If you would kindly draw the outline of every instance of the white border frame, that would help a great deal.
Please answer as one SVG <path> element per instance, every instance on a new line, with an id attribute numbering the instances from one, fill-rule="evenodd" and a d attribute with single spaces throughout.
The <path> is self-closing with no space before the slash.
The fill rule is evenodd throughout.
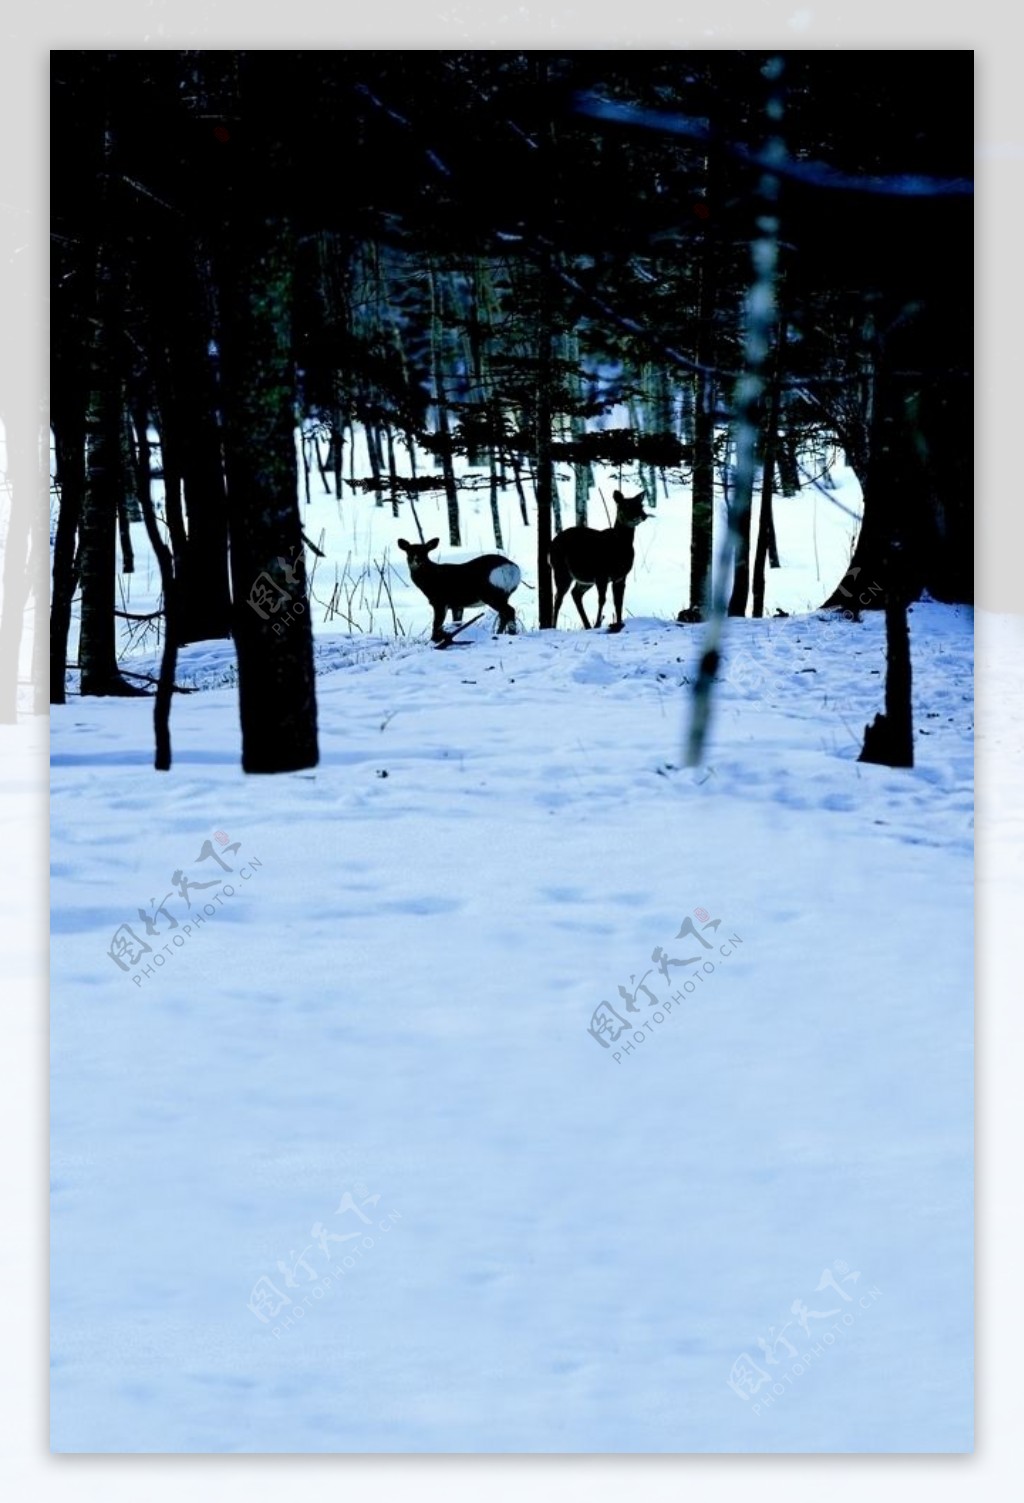
<path id="1" fill-rule="evenodd" d="M 4 1077 L 0 1091 L 0 1206 L 7 1231 L 0 1243 L 5 1338 L 0 1345 L 0 1488 L 17 1499 L 178 1502 L 183 1487 L 197 1500 L 256 1503 L 298 1490 L 357 1489 L 362 1503 L 382 1498 L 432 1500 L 560 1498 L 570 1487 L 601 1503 L 640 1488 L 651 1503 L 694 1487 L 701 1500 L 740 1499 L 754 1487 L 763 1503 L 829 1495 L 860 1502 L 865 1485 L 884 1503 L 919 1485 L 938 1503 L 970 1489 L 1010 1497 L 1017 1463 L 1015 1410 L 1024 1332 L 1017 1295 L 1022 1216 L 1016 1146 L 1021 1140 L 1021 1031 L 1014 1006 L 1012 938 L 1024 895 L 1024 863 L 1000 830 L 993 792 L 1008 775 L 1021 726 L 1001 728 L 999 704 L 988 703 L 985 650 L 979 662 L 982 833 L 979 843 L 978 1145 L 978 1331 L 977 1450 L 973 1456 L 818 1456 L 488 1457 L 231 1456 L 213 1457 L 52 1457 L 48 1452 L 46 898 L 40 862 L 46 822 L 45 721 L 0 729 L 0 811 L 13 757 L 32 774 L 33 798 L 18 790 L 18 819 L 4 854 L 0 901 L 36 942 L 37 974 L 5 980 Z M 828 7 L 798 0 L 695 0 L 524 6 L 454 0 L 434 15 L 415 0 L 386 0 L 357 12 L 323 0 L 307 0 L 298 12 L 228 0 L 96 0 L 87 8 L 47 0 L 9 12 L 0 52 L 0 213 L 25 213 L 26 246 L 38 264 L 38 298 L 0 338 L 0 357 L 28 379 L 41 379 L 43 366 L 47 207 L 47 72 L 50 47 L 296 47 L 314 40 L 336 48 L 724 48 L 748 47 L 900 49 L 973 48 L 977 52 L 980 296 L 985 332 L 980 354 L 978 542 L 979 606 L 1002 613 L 1022 610 L 1015 577 L 1023 530 L 1013 437 L 1020 429 L 1015 359 L 1024 282 L 1020 267 L 1024 90 L 1018 77 L 1020 20 L 1010 23 L 1004 0 L 979 0 L 969 8 L 938 0 L 926 8 L 880 0 Z M 1024 645 L 1024 617 L 1001 624 L 1001 649 L 982 616 L 979 634 L 987 652 Z"/>

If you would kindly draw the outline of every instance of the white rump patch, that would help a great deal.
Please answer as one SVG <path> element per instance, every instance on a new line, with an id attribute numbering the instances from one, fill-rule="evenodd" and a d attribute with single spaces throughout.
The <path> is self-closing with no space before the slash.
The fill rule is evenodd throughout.
<path id="1" fill-rule="evenodd" d="M 518 566 L 510 561 L 493 568 L 489 575 L 489 582 L 494 588 L 510 594 L 516 589 L 521 581 L 521 572 Z"/>

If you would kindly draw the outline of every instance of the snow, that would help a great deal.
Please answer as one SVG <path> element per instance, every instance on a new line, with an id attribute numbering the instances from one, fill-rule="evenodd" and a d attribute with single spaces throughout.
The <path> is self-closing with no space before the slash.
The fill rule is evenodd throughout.
<path id="1" fill-rule="evenodd" d="M 262 779 L 241 775 L 231 644 L 204 643 L 183 653 L 179 681 L 201 688 L 173 706 L 174 771 L 153 774 L 151 703 L 73 699 L 53 716 L 52 1446 L 58 1451 L 459 1452 L 965 1451 L 972 1446 L 972 612 L 923 601 L 911 610 L 917 766 L 904 772 L 856 762 L 864 724 L 883 706 L 884 622 L 815 613 L 730 622 L 705 767 L 682 769 L 681 745 L 702 629 L 671 620 L 682 599 L 671 501 L 658 500 L 619 636 L 570 630 L 491 638 L 489 617 L 464 632 L 465 649 L 431 650 L 427 601 L 393 581 L 401 637 L 367 593 L 352 637 L 315 607 L 321 764 L 309 773 Z M 806 610 L 833 587 L 849 560 L 849 519 L 822 502 L 819 552 L 772 584 L 785 610 Z M 349 528 L 353 558 L 374 557 L 409 524 L 372 505 L 317 499 L 304 526 Z M 164 965 L 118 967 L 108 953 L 114 931 L 163 898 L 179 929 L 157 914 Z M 633 1027 L 605 1048 L 590 1030 L 595 1010 L 641 984 Z M 171 879 L 220 884 L 197 926 Z M 728 1385 L 744 1353 L 775 1379 L 745 1398 Z M 780 506 L 780 548 L 792 557 L 809 516 Z M 653 952 L 684 960 L 697 948 L 715 969 L 675 966 L 666 984 Z M 483 519 L 465 550 L 494 548 Z M 536 600 L 514 598 L 526 629 Z"/>

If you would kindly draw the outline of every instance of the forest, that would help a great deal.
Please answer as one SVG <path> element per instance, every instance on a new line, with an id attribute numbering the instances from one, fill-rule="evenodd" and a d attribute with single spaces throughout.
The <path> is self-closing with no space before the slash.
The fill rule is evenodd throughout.
<path id="1" fill-rule="evenodd" d="M 847 573 L 872 588 L 855 599 L 841 570 L 816 606 L 885 612 L 888 652 L 885 711 L 865 735 L 864 759 L 910 766 L 913 756 L 906 607 L 922 596 L 964 604 L 972 599 L 971 55 L 967 53 L 709 53 L 95 52 L 52 55 L 51 393 L 52 565 L 50 698 L 155 694 L 156 767 L 171 765 L 169 718 L 181 648 L 229 638 L 235 651 L 243 768 L 254 773 L 298 770 L 318 762 L 313 613 L 307 609 L 308 564 L 324 556 L 303 525 L 311 486 L 388 510 L 423 544 L 417 501 L 443 502 L 443 548 L 460 549 L 468 498 L 489 504 L 494 550 L 505 548 L 498 495 L 509 492 L 529 533 L 530 556 L 515 560 L 535 589 L 537 630 L 552 627 L 551 541 L 566 527 L 612 525 L 600 467 L 665 510 L 672 487 L 687 491 L 689 516 L 674 548 L 675 589 L 657 613 L 701 633 L 694 719 L 705 721 L 729 618 L 765 613 L 765 576 L 780 565 L 772 501 L 799 495 L 830 451 L 851 469 L 863 502 Z M 157 559 L 160 589 L 152 611 L 126 611 L 125 585 L 140 546 Z M 133 675 L 123 647 L 141 625 L 162 645 L 158 671 Z M 300 608 L 287 632 L 253 598 L 254 583 Z"/>

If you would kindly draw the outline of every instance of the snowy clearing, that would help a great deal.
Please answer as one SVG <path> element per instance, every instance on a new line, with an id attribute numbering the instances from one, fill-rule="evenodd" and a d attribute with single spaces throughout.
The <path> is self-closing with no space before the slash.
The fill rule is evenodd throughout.
<path id="1" fill-rule="evenodd" d="M 318 638 L 321 765 L 311 774 L 261 779 L 242 776 L 229 643 L 184 652 L 178 681 L 216 686 L 174 702 L 174 772 L 152 774 L 151 702 L 73 701 L 53 714 L 53 1446 L 59 1451 L 959 1451 L 971 1448 L 971 1328 L 972 612 L 925 602 L 911 611 L 918 765 L 909 773 L 856 763 L 864 723 L 883 705 L 884 622 L 812 616 L 730 622 L 706 768 L 680 771 L 680 744 L 701 629 L 634 614 L 620 636 L 563 631 L 492 640 L 483 620 L 464 651 L 375 636 Z M 115 931 L 166 900 L 149 955 L 123 971 L 108 952 Z M 588 1030 L 602 1002 L 637 1026 L 606 1046 Z"/>

